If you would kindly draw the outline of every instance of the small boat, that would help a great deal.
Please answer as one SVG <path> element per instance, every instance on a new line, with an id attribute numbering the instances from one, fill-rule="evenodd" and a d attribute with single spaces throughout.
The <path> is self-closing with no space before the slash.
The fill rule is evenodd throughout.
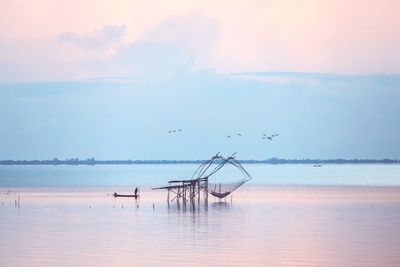
<path id="1" fill-rule="evenodd" d="M 320 164 L 315 164 L 312 166 L 317 167 L 322 167 L 322 165 Z"/>
<path id="2" fill-rule="evenodd" d="M 113 195 L 115 197 L 131 197 L 138 198 L 139 196 L 139 194 L 119 194 L 115 192 Z"/>

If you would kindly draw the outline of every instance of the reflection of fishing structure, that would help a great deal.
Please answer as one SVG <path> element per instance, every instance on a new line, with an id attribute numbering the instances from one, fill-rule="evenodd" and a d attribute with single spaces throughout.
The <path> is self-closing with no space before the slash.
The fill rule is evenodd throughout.
<path id="1" fill-rule="evenodd" d="M 235 154 L 226 158 L 222 156 L 218 153 L 209 160 L 200 165 L 192 175 L 191 179 L 183 180 L 170 180 L 168 186 L 153 188 L 154 190 L 163 189 L 168 191 L 167 202 L 176 201 L 178 205 L 181 199 L 185 205 L 186 201 L 194 204 L 195 200 L 200 201 L 202 195 L 207 204 L 209 194 L 220 199 L 222 199 L 229 195 L 247 181 L 251 180 L 251 176 L 244 168 L 239 161 L 235 160 Z M 242 178 L 238 181 L 225 183 L 212 181 L 212 177 L 226 165 L 231 165 L 237 168 L 242 173 Z"/>

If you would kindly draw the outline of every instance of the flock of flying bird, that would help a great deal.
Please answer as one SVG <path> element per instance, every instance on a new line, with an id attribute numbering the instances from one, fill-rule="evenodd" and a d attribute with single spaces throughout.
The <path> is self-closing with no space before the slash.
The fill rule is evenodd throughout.
<path id="1" fill-rule="evenodd" d="M 262 140 L 263 139 L 264 139 L 267 140 L 265 139 L 272 140 L 272 138 L 280 136 L 276 133 L 270 136 L 266 136 L 266 134 L 263 134 Z"/>
<path id="2" fill-rule="evenodd" d="M 277 133 L 273 134 L 269 136 L 268 136 L 264 133 L 262 137 L 263 140 L 267 140 L 272 141 L 272 139 L 279 136 Z M 178 128 L 180 129 L 175 130 L 177 129 L 169 130 L 168 133 L 170 134 L 175 133 L 182 132 L 182 129 Z M 236 135 L 240 137 L 243 135 L 240 133 L 239 133 Z M 228 135 L 227 138 L 232 138 L 232 136 L 230 135 Z"/>
<path id="3" fill-rule="evenodd" d="M 182 132 L 182 129 L 174 130 L 176 129 L 172 130 L 169 130 L 168 133 L 171 133 Z"/>
<path id="4" fill-rule="evenodd" d="M 278 137 L 280 135 L 276 134 L 276 133 L 270 136 L 268 136 L 264 133 L 262 137 L 263 140 L 269 140 L 271 141 L 274 137 Z M 240 133 L 236 134 L 241 137 L 243 135 Z M 227 138 L 232 138 L 232 136 L 230 135 L 228 135 Z"/>

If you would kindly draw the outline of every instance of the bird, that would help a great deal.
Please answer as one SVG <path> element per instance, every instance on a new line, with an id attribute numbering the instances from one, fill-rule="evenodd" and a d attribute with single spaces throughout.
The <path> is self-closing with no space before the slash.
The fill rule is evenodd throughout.
<path id="1" fill-rule="evenodd" d="M 266 137 L 270 140 L 272 140 L 272 137 Z"/>
<path id="2" fill-rule="evenodd" d="M 227 138 L 231 138 L 230 134 L 229 136 L 228 134 Z"/>
<path id="3" fill-rule="evenodd" d="M 242 136 L 242 134 L 240 133 L 238 133 L 238 136 Z"/>
<path id="4" fill-rule="evenodd" d="M 182 132 L 182 129 L 177 130 L 180 132 Z"/>
<path id="5" fill-rule="evenodd" d="M 168 131 L 168 133 L 172 133 L 172 131 Z"/>
<path id="6" fill-rule="evenodd" d="M 275 136 L 278 136 L 278 134 L 275 134 Z"/>
<path id="7" fill-rule="evenodd" d="M 262 139 L 266 139 L 265 135 L 264 137 L 263 135 Z"/>

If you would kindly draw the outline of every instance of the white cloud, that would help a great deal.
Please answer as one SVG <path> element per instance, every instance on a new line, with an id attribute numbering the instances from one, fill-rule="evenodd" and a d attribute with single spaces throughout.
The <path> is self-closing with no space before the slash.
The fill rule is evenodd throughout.
<path id="1" fill-rule="evenodd" d="M 122 44 L 116 48 L 112 55 L 106 58 L 100 58 L 96 60 L 91 59 L 85 62 L 85 66 L 91 68 L 95 68 L 107 75 L 121 75 L 134 76 L 143 80 L 162 80 L 174 78 L 177 76 L 184 75 L 194 71 L 207 69 L 211 67 L 214 54 L 213 48 L 221 35 L 221 28 L 217 20 L 208 17 L 198 12 L 193 12 L 188 15 L 173 16 L 165 20 L 133 42 Z"/>
<path id="2" fill-rule="evenodd" d="M 147 42 L 162 43 L 179 43 L 183 47 L 198 56 L 203 56 L 208 57 L 212 52 L 216 43 L 221 36 L 222 32 L 222 27 L 218 20 L 206 16 L 199 12 L 193 12 L 188 15 L 184 16 L 183 15 L 173 16 L 160 23 L 157 27 L 145 34 L 144 39 Z"/>
<path id="3" fill-rule="evenodd" d="M 104 25 L 100 30 L 96 30 L 82 35 L 74 32 L 64 32 L 58 36 L 57 40 L 61 43 L 68 43 L 80 47 L 87 49 L 99 49 L 107 47 L 111 45 L 118 44 L 126 32 L 126 25 Z"/>

